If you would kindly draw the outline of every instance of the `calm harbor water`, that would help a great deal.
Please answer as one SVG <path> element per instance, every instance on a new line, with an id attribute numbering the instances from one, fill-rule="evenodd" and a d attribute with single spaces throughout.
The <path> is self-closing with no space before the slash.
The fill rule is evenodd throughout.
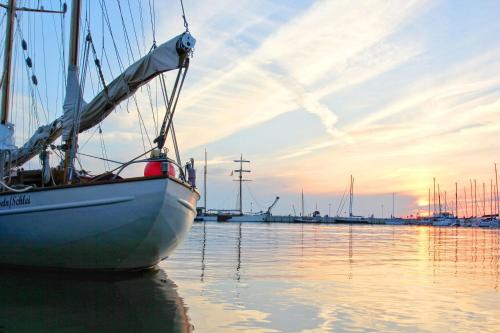
<path id="1" fill-rule="evenodd" d="M 471 332 L 500 332 L 500 294 L 499 289 L 500 261 L 500 229 L 444 228 L 408 226 L 377 226 L 266 224 L 236 224 L 196 223 L 187 239 L 168 260 L 161 263 L 159 271 L 140 275 L 105 278 L 12 272 L 1 273 L 0 282 L 0 332 L 74 331 L 99 332 L 232 332 L 237 331 L 270 332 L 328 331 L 339 332 Z"/>

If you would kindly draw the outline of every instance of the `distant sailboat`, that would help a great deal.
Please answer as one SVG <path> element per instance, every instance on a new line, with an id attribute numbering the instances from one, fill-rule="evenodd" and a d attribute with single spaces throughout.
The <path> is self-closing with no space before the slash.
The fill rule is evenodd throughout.
<path id="1" fill-rule="evenodd" d="M 301 202 L 302 210 L 301 215 L 300 217 L 296 217 L 294 218 L 294 222 L 299 223 L 318 223 L 322 222 L 322 218 L 320 215 L 319 211 L 314 211 L 312 216 L 307 216 L 305 215 L 304 204 L 304 192 L 302 189 L 301 194 Z"/>
<path id="2" fill-rule="evenodd" d="M 268 218 L 271 214 L 271 211 L 280 199 L 277 196 L 274 201 L 268 208 L 265 212 L 261 211 L 256 213 L 250 212 L 243 212 L 243 182 L 251 181 L 248 179 L 244 179 L 243 176 L 244 173 L 250 173 L 251 171 L 243 168 L 244 163 L 250 163 L 250 160 L 245 160 L 241 154 L 239 160 L 234 160 L 234 162 L 239 163 L 239 169 L 233 170 L 232 174 L 235 173 L 238 175 L 238 179 L 234 180 L 238 182 L 239 187 L 238 196 L 238 210 L 220 210 L 217 216 L 217 221 L 222 222 L 266 222 Z"/>

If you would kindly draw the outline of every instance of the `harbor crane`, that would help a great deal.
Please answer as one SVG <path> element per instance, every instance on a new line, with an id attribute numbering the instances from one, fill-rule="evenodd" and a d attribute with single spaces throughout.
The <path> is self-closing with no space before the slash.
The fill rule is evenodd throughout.
<path id="1" fill-rule="evenodd" d="M 277 196 L 274 201 L 268 208 L 266 212 L 266 213 L 268 216 L 271 215 L 271 211 L 272 209 L 276 204 L 279 200 L 280 198 L 281 197 Z"/>

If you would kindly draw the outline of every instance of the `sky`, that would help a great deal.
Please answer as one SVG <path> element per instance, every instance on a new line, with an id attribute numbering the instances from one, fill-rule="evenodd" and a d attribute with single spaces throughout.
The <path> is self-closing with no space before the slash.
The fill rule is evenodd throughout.
<path id="1" fill-rule="evenodd" d="M 198 186 L 203 193 L 203 151 L 208 152 L 207 208 L 236 208 L 236 183 L 230 175 L 240 154 L 250 161 L 250 182 L 245 183 L 243 195 L 245 211 L 266 210 L 277 195 L 281 198 L 273 212 L 277 214 L 290 214 L 301 209 L 301 191 L 304 191 L 306 214 L 317 208 L 323 214 L 345 214 L 348 207 L 339 205 L 348 187 L 350 174 L 354 177 L 354 214 L 388 216 L 392 213 L 392 198 L 394 193 L 394 214 L 400 217 L 427 211 L 428 193 L 435 178 L 450 207 L 455 194 L 455 182 L 458 182 L 460 214 L 464 209 L 464 185 L 470 200 L 470 180 L 477 180 L 477 201 L 482 202 L 482 187 L 485 182 L 485 207 L 489 213 L 491 179 L 495 184 L 494 163 L 499 162 L 500 132 L 500 42 L 498 38 L 500 3 L 496 1 L 349 1 L 345 0 L 301 1 L 205 1 L 183 0 L 189 29 L 197 42 L 174 122 L 182 159 L 195 158 L 198 172 Z M 125 161 L 142 148 L 136 112 L 129 112 L 129 101 L 103 122 L 102 129 L 108 158 Z M 155 1 L 155 36 L 158 43 L 165 41 L 184 31 L 179 2 Z M 150 17 L 144 14 L 144 28 L 139 48 L 144 52 L 151 46 L 153 32 L 148 27 Z M 100 140 L 91 129 L 81 140 L 89 140 L 83 151 L 101 150 Z M 139 5 L 147 13 L 146 2 L 122 1 L 123 9 L 137 14 Z M 141 109 L 149 103 L 143 90 L 137 97 Z M 84 159 L 87 168 L 98 170 L 102 163 Z M 121 20 L 112 8 L 111 24 L 119 27 Z M 94 0 L 86 9 L 96 11 L 101 2 Z M 143 115 L 147 126 L 153 126 L 152 116 Z M 117 35 L 118 48 L 124 49 L 126 42 Z M 93 23 L 92 31 L 101 29 L 101 23 Z M 107 37 L 102 44 L 112 48 Z M 123 62 L 129 63 L 122 50 Z M 85 95 L 93 95 L 88 88 Z M 116 60 L 111 66 L 116 70 Z"/>

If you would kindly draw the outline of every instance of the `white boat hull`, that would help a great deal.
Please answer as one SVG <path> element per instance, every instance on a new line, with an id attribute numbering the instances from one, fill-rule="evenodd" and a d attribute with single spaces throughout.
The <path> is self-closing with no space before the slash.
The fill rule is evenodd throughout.
<path id="1" fill-rule="evenodd" d="M 176 180 L 166 178 L 142 178 L 128 181 L 67 187 L 27 192 L 22 194 L 0 194 L 0 265 L 8 265 L 65 269 L 120 270 L 133 270 L 147 268 L 155 265 L 170 254 L 188 233 L 196 213 L 196 202 L 199 198 L 199 193 Z"/>
<path id="2" fill-rule="evenodd" d="M 387 225 L 405 225 L 405 221 L 402 219 L 388 219 L 390 220 L 386 220 L 385 223 Z"/>
<path id="3" fill-rule="evenodd" d="M 433 226 L 454 226 L 458 225 L 458 221 L 455 219 L 447 218 L 449 219 L 438 219 L 432 222 Z"/>
<path id="4" fill-rule="evenodd" d="M 264 214 L 249 214 L 237 215 L 233 216 L 226 221 L 228 222 L 265 222 L 266 220 L 267 214 L 263 213 Z"/>
<path id="5" fill-rule="evenodd" d="M 217 222 L 217 216 L 215 215 L 200 215 L 195 218 L 195 221 L 200 222 Z"/>

